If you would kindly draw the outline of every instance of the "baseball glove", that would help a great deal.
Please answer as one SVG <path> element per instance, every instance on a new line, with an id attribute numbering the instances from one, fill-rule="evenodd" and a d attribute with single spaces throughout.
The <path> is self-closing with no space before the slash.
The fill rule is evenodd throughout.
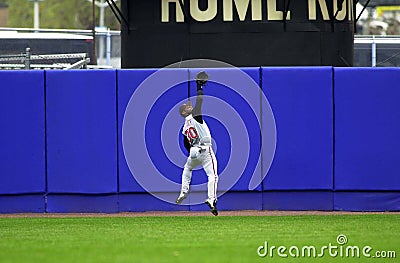
<path id="1" fill-rule="evenodd" d="M 206 72 L 202 71 L 200 72 L 196 75 L 196 79 L 195 79 L 198 84 L 202 85 L 206 84 L 209 78 L 208 74 Z"/>

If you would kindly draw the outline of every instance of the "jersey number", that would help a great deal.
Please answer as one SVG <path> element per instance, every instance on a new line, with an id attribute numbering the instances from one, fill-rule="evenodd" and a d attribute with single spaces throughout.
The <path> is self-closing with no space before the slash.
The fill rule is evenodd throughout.
<path id="1" fill-rule="evenodd" d="M 190 143 L 193 143 L 191 142 L 199 137 L 197 132 L 195 128 L 191 127 L 187 130 L 187 132 L 186 133 Z"/>

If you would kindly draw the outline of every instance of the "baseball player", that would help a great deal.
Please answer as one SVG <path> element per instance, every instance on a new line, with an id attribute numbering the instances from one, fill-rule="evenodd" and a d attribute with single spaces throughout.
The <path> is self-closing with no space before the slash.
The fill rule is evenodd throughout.
<path id="1" fill-rule="evenodd" d="M 196 78 L 197 89 L 196 104 L 194 109 L 190 101 L 186 104 L 181 105 L 179 109 L 180 115 L 186 119 L 183 128 L 184 140 L 184 144 L 189 153 L 182 175 L 182 185 L 180 194 L 176 201 L 177 204 L 181 204 L 188 194 L 192 175 L 192 170 L 199 165 L 202 165 L 208 177 L 208 197 L 205 202 L 209 207 L 212 214 L 216 216 L 218 215 L 216 204 L 217 202 L 217 187 L 218 179 L 216 158 L 211 146 L 211 135 L 208 127 L 202 116 L 203 91 L 203 87 L 206 83 L 208 79 L 208 75 L 204 72 L 200 72 Z"/>

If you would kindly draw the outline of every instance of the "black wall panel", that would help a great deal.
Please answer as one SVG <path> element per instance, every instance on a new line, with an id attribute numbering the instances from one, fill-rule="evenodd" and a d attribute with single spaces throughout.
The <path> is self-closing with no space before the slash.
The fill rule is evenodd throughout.
<path id="1" fill-rule="evenodd" d="M 129 25 L 122 24 L 122 68 L 158 68 L 183 60 L 200 58 L 220 60 L 238 66 L 285 66 L 318 65 L 353 66 L 354 7 L 353 0 L 182 0 L 183 9 L 178 0 L 123 0 L 121 4 L 122 11 Z"/>

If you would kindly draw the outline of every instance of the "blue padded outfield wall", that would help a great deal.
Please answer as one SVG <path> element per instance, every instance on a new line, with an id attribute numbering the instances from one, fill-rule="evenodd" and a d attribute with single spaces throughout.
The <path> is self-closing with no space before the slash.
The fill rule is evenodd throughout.
<path id="1" fill-rule="evenodd" d="M 270 103 L 276 120 L 277 138 L 277 146 L 273 163 L 267 177 L 263 182 L 263 188 L 268 191 L 263 195 L 264 209 L 291 209 L 298 207 L 304 209 L 333 210 L 332 194 L 333 184 L 333 158 L 332 154 L 333 146 L 332 67 L 310 68 L 262 68 L 262 75 L 263 83 L 262 88 Z"/>
<path id="2" fill-rule="evenodd" d="M 399 192 L 400 188 L 400 175 L 399 171 L 400 155 L 398 150 L 400 146 L 400 106 L 399 102 L 400 96 L 400 68 L 356 69 L 348 69 L 334 68 L 334 75 L 335 88 L 334 92 L 335 106 L 335 175 L 335 203 L 335 209 L 342 210 L 400 210 Z"/>
<path id="3" fill-rule="evenodd" d="M 92 70 L 0 71 L 0 143 L 0 213 L 42 212 L 104 212 L 108 213 L 142 211 L 200 211 L 209 209 L 203 203 L 206 197 L 207 177 L 202 169 L 194 169 L 190 196 L 181 206 L 173 203 L 180 191 L 181 173 L 187 154 L 183 144 L 181 131 L 184 119 L 178 113 L 179 104 L 187 101 L 188 89 L 195 102 L 196 85 L 193 79 L 201 69 L 178 69 Z M 242 69 L 224 68 L 207 69 L 211 79 L 205 88 L 203 115 L 211 130 L 214 150 L 218 159 L 219 189 L 218 209 L 223 210 L 301 210 L 400 211 L 400 150 L 400 69 L 394 68 L 272 67 L 256 67 Z"/>
<path id="4" fill-rule="evenodd" d="M 115 212 L 117 203 L 116 195 L 117 191 L 117 143 L 116 138 L 117 134 L 116 119 L 116 72 L 112 70 L 99 72 L 93 71 L 74 71 L 66 72 L 55 70 L 46 72 L 46 119 L 47 149 L 47 212 L 96 211 Z"/>
<path id="5" fill-rule="evenodd" d="M 0 212 L 45 212 L 46 177 L 45 152 L 45 75 L 43 71 L 0 71 L 0 121 L 1 125 L 0 132 Z"/>

